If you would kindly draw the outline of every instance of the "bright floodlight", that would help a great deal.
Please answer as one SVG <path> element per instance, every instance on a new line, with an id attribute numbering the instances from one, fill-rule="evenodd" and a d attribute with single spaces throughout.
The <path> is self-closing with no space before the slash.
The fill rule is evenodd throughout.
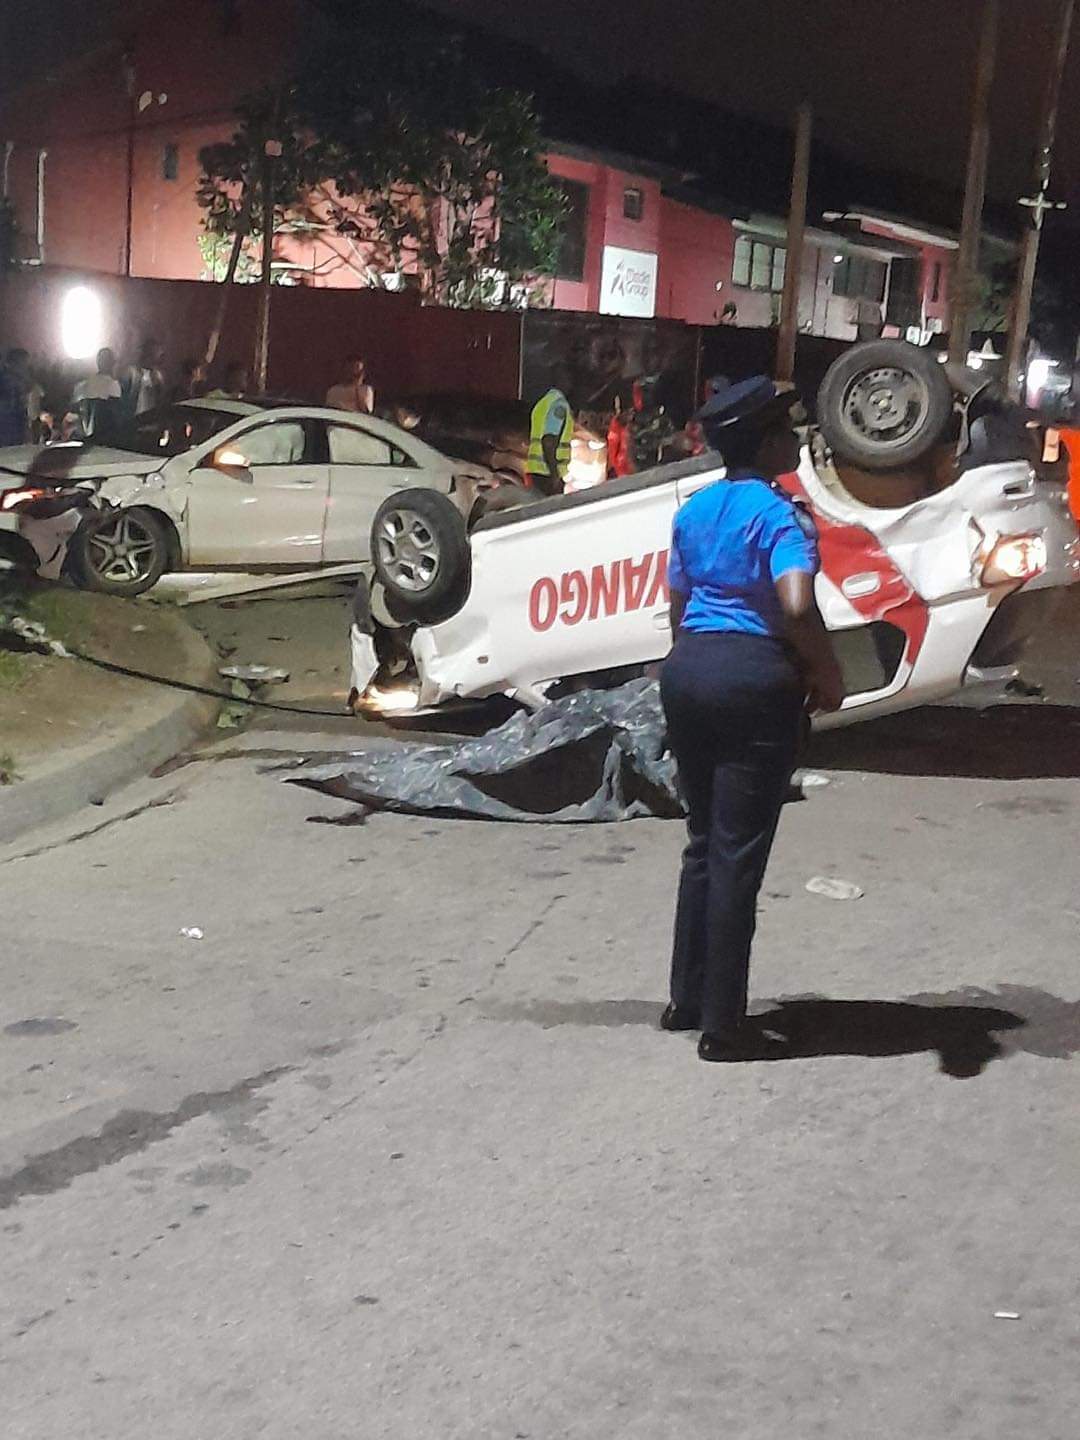
<path id="1" fill-rule="evenodd" d="M 66 293 L 63 301 L 61 321 L 62 342 L 65 353 L 70 359 L 86 359 L 94 356 L 103 343 L 103 312 L 100 298 L 86 286 L 76 286 Z"/>

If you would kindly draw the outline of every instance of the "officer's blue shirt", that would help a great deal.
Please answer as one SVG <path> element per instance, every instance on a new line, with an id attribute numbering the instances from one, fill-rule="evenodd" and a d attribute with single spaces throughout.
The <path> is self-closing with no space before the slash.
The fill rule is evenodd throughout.
<path id="1" fill-rule="evenodd" d="M 790 498 L 776 492 L 765 479 L 751 478 L 718 481 L 697 492 L 676 512 L 668 568 L 669 588 L 688 597 L 681 628 L 690 632 L 737 632 L 762 636 L 782 636 L 785 622 L 773 582 L 791 569 L 816 574 L 820 565 L 812 521 L 799 513 Z"/>

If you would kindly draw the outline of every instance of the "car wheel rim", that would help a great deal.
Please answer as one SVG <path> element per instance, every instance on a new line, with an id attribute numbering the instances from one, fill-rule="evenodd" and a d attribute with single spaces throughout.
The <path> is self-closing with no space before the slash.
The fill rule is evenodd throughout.
<path id="1" fill-rule="evenodd" d="M 894 448 L 903 444 L 917 431 L 929 407 L 929 390 L 922 378 L 903 369 L 890 367 L 867 372 L 856 377 L 845 393 L 842 410 L 844 420 L 851 431 L 878 448 Z"/>
<path id="2" fill-rule="evenodd" d="M 439 571 L 441 560 L 438 540 L 426 520 L 416 512 L 394 509 L 383 517 L 376 539 L 377 552 L 386 577 L 401 590 L 413 594 L 421 594 L 431 587 Z"/>
<path id="3" fill-rule="evenodd" d="M 102 580 L 114 583 L 133 583 L 147 579 L 152 572 L 157 551 L 156 539 L 149 529 L 134 516 L 123 514 L 95 530 L 89 538 L 88 551 L 91 565 L 96 575 Z"/>

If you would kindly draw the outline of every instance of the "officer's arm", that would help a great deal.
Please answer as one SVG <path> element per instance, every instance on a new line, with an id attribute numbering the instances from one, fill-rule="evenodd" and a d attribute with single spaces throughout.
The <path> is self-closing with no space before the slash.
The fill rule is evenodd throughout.
<path id="1" fill-rule="evenodd" d="M 778 576 L 774 584 L 785 619 L 788 637 L 799 658 L 812 709 L 839 710 L 844 697 L 843 678 L 816 601 L 813 575 L 804 570 L 792 569 Z"/>
<path id="2" fill-rule="evenodd" d="M 679 590 L 671 590 L 669 616 L 673 641 L 677 639 L 687 602 L 687 596 Z"/>

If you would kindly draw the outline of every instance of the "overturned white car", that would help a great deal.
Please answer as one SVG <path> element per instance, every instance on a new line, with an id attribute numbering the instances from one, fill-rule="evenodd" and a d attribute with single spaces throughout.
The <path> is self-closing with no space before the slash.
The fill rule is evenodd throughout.
<path id="1" fill-rule="evenodd" d="M 448 498 L 410 490 L 388 500 L 375 517 L 370 547 L 377 577 L 373 621 L 362 592 L 353 629 L 353 683 L 356 706 L 396 713 L 503 693 L 537 705 L 560 684 L 629 679 L 670 649 L 667 556 L 674 512 L 695 490 L 724 478 L 718 455 L 706 454 L 597 487 L 480 518 L 469 533 Z M 1032 437 L 1022 424 L 982 424 L 998 410 L 972 411 L 969 395 L 953 419 L 951 484 L 894 505 L 857 499 L 821 433 L 808 431 L 799 471 L 783 481 L 812 507 L 819 529 L 822 563 L 817 596 L 844 672 L 847 694 L 842 711 L 821 720 L 832 725 L 938 700 L 975 681 L 1003 678 L 1056 601 L 1059 588 L 1080 580 L 1080 542 L 1060 476 L 1031 462 Z M 876 443 L 912 463 L 911 438 L 928 414 L 905 375 L 863 370 L 844 357 L 850 381 L 837 400 L 865 431 L 864 467 Z M 943 441 L 940 432 L 923 435 L 924 454 Z M 880 470 L 898 469 L 892 457 Z"/>

